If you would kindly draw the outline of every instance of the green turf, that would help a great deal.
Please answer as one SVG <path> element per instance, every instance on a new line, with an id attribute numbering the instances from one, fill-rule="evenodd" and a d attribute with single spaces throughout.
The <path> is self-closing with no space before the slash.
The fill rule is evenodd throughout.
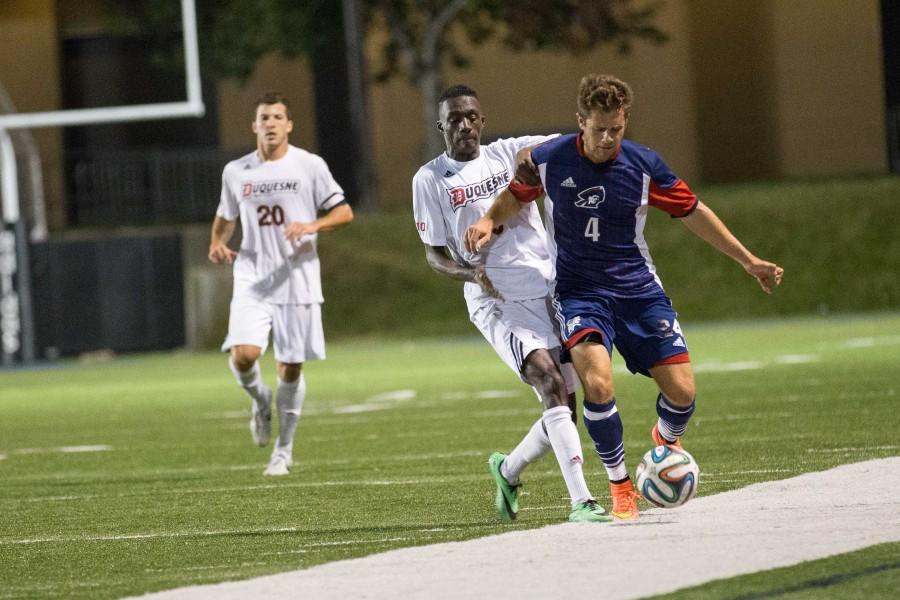
<path id="1" fill-rule="evenodd" d="M 510 450 L 539 414 L 535 398 L 476 337 L 438 341 L 373 341 L 329 345 L 329 361 L 307 364 L 308 395 L 295 452 L 299 463 L 290 477 L 272 480 L 261 476 L 268 452 L 250 445 L 248 404 L 231 378 L 223 355 L 179 353 L 129 356 L 98 364 L 67 362 L 45 369 L 0 371 L 0 598 L 54 597 L 107 598 L 186 585 L 252 577 L 400 547 L 463 539 L 563 522 L 569 512 L 563 483 L 553 460 L 547 459 L 527 471 L 520 518 L 514 525 L 499 525 L 493 512 L 493 485 L 485 464 L 491 450 Z M 699 406 L 685 441 L 703 469 L 701 496 L 864 459 L 899 455 L 896 367 L 900 362 L 900 314 L 697 326 L 684 323 L 697 373 Z M 616 380 L 630 468 L 649 446 L 648 431 L 654 419 L 652 381 L 619 373 Z M 588 483 L 606 505 L 609 499 L 598 459 L 588 461 Z M 862 575 L 873 597 L 896 589 L 896 576 Z M 780 587 L 820 577 L 805 565 L 789 569 Z M 857 572 L 886 563 L 885 554 L 861 552 Z M 745 590 L 743 577 L 716 584 L 734 597 Z M 59 452 L 59 447 L 109 446 L 101 451 Z M 815 588 L 824 598 L 829 596 L 836 587 Z M 271 382 L 272 364 L 268 358 L 262 367 Z"/>
<path id="2" fill-rule="evenodd" d="M 832 598 L 865 600 L 894 597 L 900 587 L 900 542 L 873 546 L 856 552 L 838 555 L 824 559 L 803 563 L 798 566 L 773 570 L 709 583 L 698 587 L 682 589 L 674 593 L 653 597 L 659 599 L 676 597 L 680 600 L 818 600 L 822 598 Z"/>

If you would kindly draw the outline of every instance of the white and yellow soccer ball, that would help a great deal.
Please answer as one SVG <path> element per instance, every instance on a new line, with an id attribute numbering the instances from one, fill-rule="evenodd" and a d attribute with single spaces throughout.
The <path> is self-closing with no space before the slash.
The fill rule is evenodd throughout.
<path id="1" fill-rule="evenodd" d="M 635 483 L 638 492 L 650 503 L 660 508 L 673 508 L 683 505 L 695 495 L 699 481 L 700 470 L 696 461 L 687 451 L 673 446 L 658 446 L 646 452 L 636 470 Z"/>

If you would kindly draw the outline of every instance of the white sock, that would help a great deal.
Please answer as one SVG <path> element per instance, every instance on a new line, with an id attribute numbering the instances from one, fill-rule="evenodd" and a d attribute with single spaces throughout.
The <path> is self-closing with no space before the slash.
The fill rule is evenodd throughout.
<path id="1" fill-rule="evenodd" d="M 523 439 L 507 457 L 501 465 L 500 471 L 504 478 L 512 485 L 517 485 L 522 471 L 530 464 L 536 461 L 548 453 L 551 448 L 550 440 L 544 430 L 542 420 L 538 419 Z"/>
<path id="2" fill-rule="evenodd" d="M 560 406 L 545 410 L 542 418 L 555 454 L 563 475 L 573 507 L 577 504 L 593 498 L 587 486 L 583 473 L 583 454 L 577 429 L 571 418 L 571 410 L 566 406 Z"/>
<path id="3" fill-rule="evenodd" d="M 279 377 L 277 386 L 276 397 L 279 419 L 279 430 L 278 439 L 274 451 L 284 453 L 288 458 L 292 456 L 293 441 L 306 392 L 305 376 L 301 373 L 299 379 L 293 382 L 284 382 Z"/>
<path id="4" fill-rule="evenodd" d="M 258 362 L 254 362 L 252 367 L 246 371 L 240 371 L 229 356 L 229 367 L 239 384 L 261 408 L 266 408 L 268 396 L 268 389 L 262 380 L 260 367 Z"/>

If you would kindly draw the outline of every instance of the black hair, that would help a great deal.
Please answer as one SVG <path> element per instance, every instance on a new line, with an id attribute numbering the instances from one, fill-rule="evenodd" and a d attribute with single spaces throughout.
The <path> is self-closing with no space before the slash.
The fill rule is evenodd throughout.
<path id="1" fill-rule="evenodd" d="M 468 86 L 461 84 L 456 84 L 444 90 L 440 96 L 438 102 L 439 104 L 449 99 L 464 96 L 470 96 L 478 99 L 478 96 L 474 89 Z"/>
<path id="2" fill-rule="evenodd" d="M 286 109 L 286 115 L 288 120 L 292 120 L 290 103 L 285 96 L 278 92 L 266 92 L 258 98 L 254 107 L 254 117 L 259 106 L 264 105 L 271 105 L 279 103 L 283 104 Z"/>

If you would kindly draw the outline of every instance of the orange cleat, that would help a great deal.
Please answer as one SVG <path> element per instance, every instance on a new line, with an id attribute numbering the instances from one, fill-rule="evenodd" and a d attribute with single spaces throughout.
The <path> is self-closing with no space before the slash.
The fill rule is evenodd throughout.
<path id="1" fill-rule="evenodd" d="M 653 426 L 651 433 L 651 437 L 654 443 L 658 446 L 672 446 L 680 449 L 682 446 L 679 438 L 674 441 L 675 442 L 670 442 L 664 439 L 660 434 L 658 428 L 658 423 Z"/>
<path id="2" fill-rule="evenodd" d="M 635 490 L 633 485 L 630 479 L 620 483 L 610 483 L 612 502 L 612 507 L 611 514 L 615 520 L 636 520 L 640 517 L 637 502 L 639 495 Z"/>

